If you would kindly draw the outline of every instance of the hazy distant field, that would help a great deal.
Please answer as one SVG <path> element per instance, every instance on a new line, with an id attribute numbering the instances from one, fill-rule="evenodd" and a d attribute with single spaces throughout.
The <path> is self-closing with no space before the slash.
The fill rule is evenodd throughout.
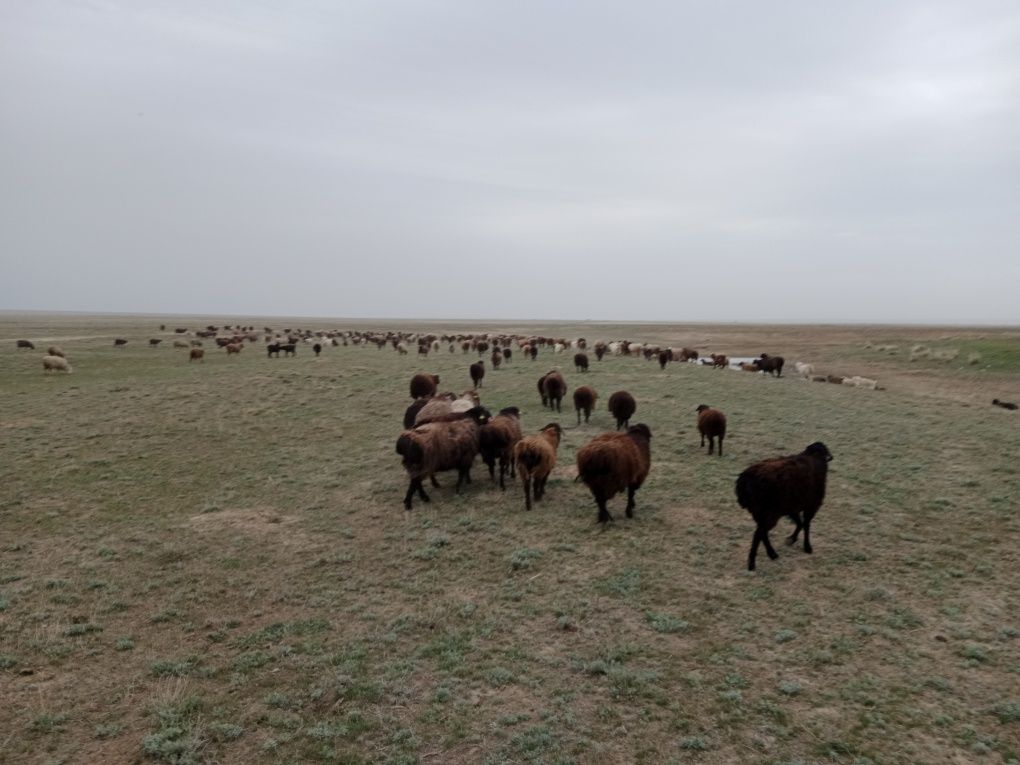
<path id="1" fill-rule="evenodd" d="M 257 326 L 498 332 L 656 342 L 738 355 L 783 354 L 789 365 L 784 379 L 612 356 L 576 374 L 569 353 L 488 370 L 481 398 L 490 409 L 520 405 L 526 432 L 558 420 L 567 430 L 544 503 L 526 514 L 517 481 L 502 494 L 476 464 L 473 485 L 457 497 L 448 473 L 429 504 L 401 509 L 406 480 L 394 448 L 414 371 L 438 372 L 444 389 L 463 391 L 474 356 L 444 352 L 424 359 L 363 347 L 327 348 L 318 360 L 305 345 L 293 359 L 267 359 L 259 344 L 230 359 L 207 341 L 205 364 L 190 364 L 158 325 L 198 327 L 225 319 L 0 315 L 0 473 L 0 762 L 778 763 L 999 763 L 1020 761 L 1020 414 L 990 407 L 992 396 L 1020 402 L 1020 330 L 943 328 L 466 324 L 237 319 Z M 781 558 L 744 571 L 753 524 L 734 499 L 733 479 L 749 462 L 795 451 L 818 439 L 833 452 L 827 500 L 813 525 L 814 556 L 778 545 L 788 526 L 772 532 Z M 638 398 L 637 420 L 651 427 L 653 466 L 631 521 L 614 500 L 615 524 L 601 532 L 589 493 L 573 480 L 576 449 L 612 423 L 604 401 L 624 387 Z M 542 409 L 534 382 L 553 367 L 600 392 L 599 408 L 590 425 L 578 427 L 571 406 L 558 415 Z M 718 406 L 730 417 L 725 457 L 708 457 L 698 446 L 694 410 L 700 402 Z M 874 376 L 888 390 L 870 391 L 796 380 L 793 360 L 811 360 L 821 372 Z M 39 358 L 54 340 L 69 354 L 74 374 L 43 374 Z M 15 350 L 18 337 L 35 341 L 37 351 Z"/>

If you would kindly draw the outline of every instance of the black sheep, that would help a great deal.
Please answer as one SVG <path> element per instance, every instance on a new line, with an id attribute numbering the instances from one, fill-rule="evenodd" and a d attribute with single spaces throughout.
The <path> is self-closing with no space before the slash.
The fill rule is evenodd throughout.
<path id="1" fill-rule="evenodd" d="M 736 493 L 739 505 L 749 511 L 756 522 L 756 526 L 748 559 L 748 570 L 754 570 L 759 543 L 763 543 L 770 558 L 776 559 L 778 555 L 769 541 L 768 533 L 784 515 L 790 517 L 797 526 L 787 540 L 788 544 L 794 544 L 802 527 L 804 531 L 804 552 L 811 553 L 810 524 L 825 498 L 828 463 L 833 457 L 823 442 L 814 442 L 799 454 L 764 460 L 745 469 L 736 480 Z"/>
<path id="2" fill-rule="evenodd" d="M 542 378 L 540 382 L 540 390 L 544 404 L 548 403 L 550 409 L 555 408 L 557 412 L 561 411 L 561 402 L 567 390 L 567 386 L 563 377 L 558 371 L 551 371 Z"/>
<path id="3" fill-rule="evenodd" d="M 589 362 L 587 354 L 583 353 L 577 353 L 574 357 L 574 362 L 576 370 L 582 372 L 587 372 L 589 368 Z"/>
<path id="4" fill-rule="evenodd" d="M 617 431 L 628 426 L 630 417 L 636 412 L 636 402 L 633 396 L 629 392 L 623 391 L 617 391 L 611 395 L 608 401 L 608 408 L 615 418 L 617 422 Z"/>

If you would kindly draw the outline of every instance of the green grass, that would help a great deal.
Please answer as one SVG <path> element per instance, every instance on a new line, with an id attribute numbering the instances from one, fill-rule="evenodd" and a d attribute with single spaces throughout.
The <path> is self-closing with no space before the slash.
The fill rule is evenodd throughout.
<path id="1" fill-rule="evenodd" d="M 295 359 L 268 359 L 254 347 L 231 359 L 207 346 L 206 363 L 188 365 L 183 351 L 145 346 L 158 321 L 124 317 L 0 317 L 9 360 L 0 369 L 5 404 L 0 451 L 5 486 L 0 506 L 0 762 L 96 761 L 203 762 L 562 762 L 833 763 L 1004 762 L 1017 756 L 1018 591 L 1020 475 L 1017 415 L 988 407 L 991 396 L 1016 400 L 1014 334 L 1009 330 L 811 329 L 579 325 L 518 330 L 568 336 L 645 339 L 748 355 L 772 348 L 834 369 L 889 380 L 883 392 L 683 366 L 609 357 L 584 376 L 551 352 L 488 372 L 481 395 L 490 409 L 519 405 L 526 432 L 560 421 L 565 435 L 544 500 L 526 513 L 519 481 L 500 492 L 476 464 L 472 485 L 455 494 L 450 473 L 410 514 L 401 509 L 406 482 L 394 449 L 413 372 L 439 372 L 443 389 L 463 391 L 472 355 L 442 353 L 422 360 L 372 348 L 327 348 L 317 361 L 305 347 Z M 753 525 L 734 500 L 733 480 L 754 459 L 800 450 L 819 439 L 834 453 L 826 502 L 812 527 L 813 556 L 780 544 L 778 562 L 760 555 L 755 574 L 744 571 Z M 613 426 L 604 401 L 618 388 L 635 393 L 639 420 L 651 426 L 653 467 L 630 521 L 614 499 L 615 524 L 600 530 L 591 496 L 573 480 L 575 452 L 592 436 Z M 541 408 L 534 380 L 558 366 L 571 386 L 592 384 L 601 397 L 590 426 Z M 699 447 L 693 410 L 701 402 L 721 407 L 730 418 L 725 457 L 709 457 Z M 44 376 L 36 354 L 13 349 L 17 338 L 62 338 L 75 373 Z M 960 349 L 951 363 L 906 358 L 916 343 Z M 898 355 L 864 349 L 864 342 L 899 344 Z M 113 336 L 129 337 L 128 347 L 113 349 Z"/>

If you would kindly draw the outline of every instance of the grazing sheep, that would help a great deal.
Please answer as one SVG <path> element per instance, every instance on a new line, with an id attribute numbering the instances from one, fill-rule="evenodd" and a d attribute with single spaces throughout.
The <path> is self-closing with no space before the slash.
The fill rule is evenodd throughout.
<path id="1" fill-rule="evenodd" d="M 512 478 L 516 475 L 511 456 L 513 448 L 521 438 L 520 411 L 517 407 L 508 407 L 503 409 L 483 426 L 479 435 L 480 443 L 479 448 L 482 459 L 488 468 L 491 478 L 495 483 L 495 464 L 498 459 L 500 472 L 499 479 L 500 489 L 505 490 L 504 478 L 509 464 Z"/>
<path id="2" fill-rule="evenodd" d="M 603 524 L 613 519 L 606 507 L 607 501 L 626 488 L 628 494 L 626 517 L 632 518 L 635 505 L 634 494 L 642 485 L 650 470 L 650 446 L 651 432 L 647 425 L 641 423 L 628 428 L 625 433 L 613 432 L 599 435 L 583 446 L 577 453 L 578 478 L 588 486 L 598 506 L 598 522 Z"/>
<path id="3" fill-rule="evenodd" d="M 797 526 L 787 540 L 788 544 L 794 544 L 802 527 L 804 531 L 804 552 L 812 553 L 809 534 L 811 521 L 824 501 L 828 463 L 833 457 L 823 442 L 814 442 L 800 454 L 763 460 L 745 469 L 736 480 L 736 493 L 739 505 L 749 511 L 756 522 L 756 526 L 748 559 L 748 570 L 754 570 L 759 543 L 763 543 L 770 558 L 775 559 L 779 556 L 770 543 L 768 534 L 782 516 L 789 516 Z"/>
<path id="4" fill-rule="evenodd" d="M 415 426 L 427 423 L 441 418 L 452 413 L 458 412 L 462 413 L 480 405 L 480 400 L 474 390 L 469 390 L 458 399 L 453 393 L 439 394 L 428 401 L 417 414 L 414 421 Z"/>
<path id="5" fill-rule="evenodd" d="M 189 364 L 191 361 L 198 360 L 204 363 L 204 348 L 191 348 L 189 356 Z"/>
<path id="6" fill-rule="evenodd" d="M 701 447 L 705 446 L 705 437 L 709 438 L 709 455 L 713 454 L 714 440 L 718 437 L 719 444 L 718 455 L 722 457 L 723 443 L 725 437 L 727 421 L 725 416 L 720 410 L 701 404 L 696 409 L 698 416 L 697 424 L 701 439 Z"/>
<path id="7" fill-rule="evenodd" d="M 203 346 L 203 342 L 202 341 L 197 339 L 194 339 L 190 341 L 190 346 L 193 347 L 199 347 L 199 348 Z"/>
<path id="8" fill-rule="evenodd" d="M 828 382 L 827 376 L 814 374 L 810 376 L 810 381 L 815 382 L 819 382 L 823 383 Z"/>
<path id="9" fill-rule="evenodd" d="M 842 380 L 842 384 L 846 386 L 864 388 L 873 390 L 878 388 L 877 381 L 869 378 L 865 378 L 858 375 L 850 377 L 844 377 Z"/>
<path id="10" fill-rule="evenodd" d="M 266 345 L 267 353 L 267 357 L 272 358 L 274 357 L 279 358 L 279 353 L 281 349 L 281 345 L 278 343 L 271 343 Z"/>
<path id="11" fill-rule="evenodd" d="M 470 365 L 469 369 L 469 373 L 475 389 L 482 385 L 482 381 L 485 375 L 485 367 L 484 360 L 480 360 Z"/>
<path id="12" fill-rule="evenodd" d="M 576 353 L 574 356 L 574 364 L 577 371 L 582 372 L 587 372 L 589 369 L 589 360 L 586 353 Z"/>
<path id="13" fill-rule="evenodd" d="M 782 369 L 785 362 L 784 358 L 780 356 L 773 356 L 763 353 L 760 358 L 752 362 L 762 371 L 776 377 L 781 377 Z"/>
<path id="14" fill-rule="evenodd" d="M 152 338 L 148 340 L 150 347 L 155 347 L 159 345 L 162 341 L 162 339 L 158 338 Z"/>
<path id="15" fill-rule="evenodd" d="M 585 423 L 589 422 L 590 415 L 594 408 L 597 400 L 597 394 L 595 390 L 588 386 L 582 386 L 574 391 L 573 396 L 574 405 L 577 413 L 578 426 L 581 422 L 581 415 L 583 410 Z"/>
<path id="16" fill-rule="evenodd" d="M 116 338 L 114 341 L 114 346 L 117 347 L 121 347 L 127 344 L 128 340 L 121 338 Z"/>
<path id="17" fill-rule="evenodd" d="M 186 349 L 190 347 L 188 342 L 180 340 L 175 340 L 172 346 L 176 349 Z"/>
<path id="18" fill-rule="evenodd" d="M 498 370 L 503 360 L 503 354 L 498 348 L 494 348 L 491 354 L 491 363 L 494 370 Z"/>
<path id="19" fill-rule="evenodd" d="M 47 351 L 47 355 L 54 356 L 58 356 L 66 359 L 66 355 L 63 350 L 56 346 L 50 346 Z"/>
<path id="20" fill-rule="evenodd" d="M 318 357 L 322 350 L 322 346 L 320 343 L 316 343 L 311 347 L 316 357 Z"/>
<path id="21" fill-rule="evenodd" d="M 458 470 L 457 492 L 464 483 L 470 483 L 470 468 L 479 449 L 479 435 L 481 427 L 490 419 L 490 412 L 483 407 L 476 407 L 465 413 L 449 415 L 444 419 L 416 427 L 401 434 L 396 443 L 396 453 L 402 456 L 402 463 L 409 477 L 409 485 L 404 498 L 405 510 L 411 510 L 413 497 L 416 492 L 424 503 L 431 501 L 421 484 L 427 476 L 436 487 L 435 473 L 454 469 Z"/>
<path id="22" fill-rule="evenodd" d="M 674 357 L 684 362 L 691 361 L 697 361 L 699 358 L 699 354 L 697 350 L 691 349 L 683 346 L 680 351 L 678 357 L 674 350 Z"/>
<path id="23" fill-rule="evenodd" d="M 814 368 L 812 364 L 797 361 L 799 362 L 795 362 L 795 367 L 798 374 L 800 376 L 806 380 L 810 379 L 814 373 Z"/>
<path id="24" fill-rule="evenodd" d="M 437 375 L 420 373 L 414 375 L 410 382 L 410 395 L 412 399 L 427 398 L 434 396 L 441 378 Z"/>
<path id="25" fill-rule="evenodd" d="M 546 482 L 556 462 L 556 455 L 562 434 L 561 426 L 556 423 L 548 424 L 536 435 L 521 438 L 514 447 L 512 455 L 518 474 L 522 481 L 525 495 L 526 510 L 532 510 L 532 493 L 536 502 L 541 500 L 544 495 Z"/>
<path id="26" fill-rule="evenodd" d="M 1001 401 L 997 398 L 992 400 L 992 405 L 998 407 L 1008 410 L 1014 411 L 1018 409 L 1018 405 L 1011 402 Z"/>
<path id="27" fill-rule="evenodd" d="M 728 357 L 724 354 L 718 354 L 712 353 L 710 357 L 713 367 L 719 369 L 725 369 L 728 365 Z"/>
<path id="28" fill-rule="evenodd" d="M 243 344 L 239 343 L 230 343 L 224 346 L 227 354 L 228 355 L 239 354 L 243 348 Z"/>
<path id="29" fill-rule="evenodd" d="M 753 373 L 757 373 L 761 371 L 761 368 L 757 364 L 757 362 L 742 362 L 737 366 L 743 371 Z"/>
<path id="30" fill-rule="evenodd" d="M 611 395 L 608 401 L 608 410 L 612 413 L 616 420 L 618 430 L 629 426 L 629 420 L 636 410 L 636 402 L 633 396 L 627 391 L 617 391 Z"/>
<path id="31" fill-rule="evenodd" d="M 563 377 L 558 371 L 551 371 L 544 376 L 541 381 L 540 388 L 544 405 L 547 401 L 550 409 L 555 408 L 557 412 L 561 412 L 561 402 L 567 390 L 567 386 Z"/>
<path id="32" fill-rule="evenodd" d="M 842 384 L 845 379 L 841 376 L 829 374 L 826 377 L 827 382 L 835 384 Z"/>
<path id="33" fill-rule="evenodd" d="M 34 350 L 35 348 L 34 344 L 30 340 L 16 340 L 16 347 L 19 349 L 27 349 Z"/>
<path id="34" fill-rule="evenodd" d="M 66 358 L 59 356 L 47 355 L 42 357 L 42 361 L 44 372 L 55 371 L 62 371 L 67 373 L 71 373 L 72 369 Z"/>

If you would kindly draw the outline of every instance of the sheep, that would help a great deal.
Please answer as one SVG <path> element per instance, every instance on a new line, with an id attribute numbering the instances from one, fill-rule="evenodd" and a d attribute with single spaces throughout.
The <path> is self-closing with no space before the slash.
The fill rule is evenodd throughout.
<path id="1" fill-rule="evenodd" d="M 581 386 L 573 392 L 573 399 L 575 408 L 577 415 L 578 425 L 581 425 L 581 415 L 583 410 L 585 423 L 589 422 L 590 415 L 594 408 L 597 400 L 597 392 L 592 388 L 588 386 Z"/>
<path id="2" fill-rule="evenodd" d="M 402 458 L 402 464 L 409 477 L 409 485 L 404 498 L 404 508 L 411 511 L 413 497 L 416 492 L 424 503 L 431 501 L 422 484 L 424 478 L 428 477 L 434 486 L 438 486 L 434 473 L 454 469 L 458 470 L 457 492 L 464 483 L 470 483 L 470 469 L 479 448 L 479 435 L 481 427 L 488 421 L 491 415 L 485 407 L 476 407 L 465 413 L 449 415 L 442 420 L 429 423 L 403 432 L 397 440 L 396 451 Z"/>
<path id="3" fill-rule="evenodd" d="M 493 369 L 498 370 L 503 360 L 503 354 L 499 348 L 494 348 L 491 354 L 491 361 Z"/>
<path id="4" fill-rule="evenodd" d="M 322 345 L 319 343 L 315 343 L 312 348 L 315 355 L 317 357 L 319 356 L 322 350 Z"/>
<path id="5" fill-rule="evenodd" d="M 607 351 L 608 346 L 603 341 L 599 341 L 594 344 L 594 349 L 597 360 L 601 362 L 604 356 Z"/>
<path id="6" fill-rule="evenodd" d="M 66 358 L 60 356 L 48 355 L 42 356 L 42 361 L 44 372 L 55 371 L 62 371 L 67 373 L 71 373 L 72 369 Z"/>
<path id="7" fill-rule="evenodd" d="M 403 422 L 404 429 L 409 429 L 414 427 L 417 416 L 423 408 L 435 399 L 431 398 L 417 398 L 405 411 Z M 451 393 L 440 394 L 434 398 L 448 401 L 452 401 L 455 396 Z"/>
<path id="8" fill-rule="evenodd" d="M 650 446 L 651 432 L 647 425 L 641 423 L 628 428 L 625 433 L 613 432 L 601 434 L 584 445 L 577 453 L 578 480 L 583 481 L 589 488 L 598 506 L 598 523 L 603 524 L 613 519 L 606 507 L 606 502 L 625 488 L 628 494 L 626 517 L 632 518 L 635 505 L 634 495 L 643 483 L 650 469 Z"/>
<path id="9" fill-rule="evenodd" d="M 239 354 L 243 348 L 243 343 L 230 343 L 223 347 L 225 347 L 226 352 L 228 356 L 234 354 Z"/>
<path id="10" fill-rule="evenodd" d="M 175 340 L 172 346 L 176 349 L 186 349 L 190 347 L 188 342 L 180 340 Z"/>
<path id="11" fill-rule="evenodd" d="M 538 349 L 537 345 L 531 345 L 526 352 L 532 361 L 535 361 L 537 357 Z"/>
<path id="12" fill-rule="evenodd" d="M 795 362 L 795 367 L 798 375 L 808 381 L 814 374 L 814 368 L 812 364 L 798 361 L 799 362 Z"/>
<path id="13" fill-rule="evenodd" d="M 589 369 L 589 360 L 586 353 L 578 353 L 574 355 L 574 364 L 577 371 L 582 372 L 587 372 Z"/>
<path id="14" fill-rule="evenodd" d="M 482 381 L 485 375 L 485 367 L 484 360 L 479 360 L 479 361 L 472 363 L 469 368 L 469 374 L 475 388 L 477 388 L 482 385 Z"/>
<path id="15" fill-rule="evenodd" d="M 675 350 L 673 355 L 683 362 L 691 361 L 697 362 L 699 358 L 699 354 L 697 350 L 692 349 L 685 347 L 680 349 L 678 358 Z"/>
<path id="16" fill-rule="evenodd" d="M 508 407 L 503 409 L 483 426 L 479 435 L 480 443 L 479 448 L 482 459 L 488 468 L 491 478 L 495 483 L 495 463 L 498 458 L 500 472 L 499 485 L 501 490 L 505 490 L 504 478 L 509 464 L 511 477 L 515 477 L 516 473 L 511 457 L 513 448 L 521 438 L 520 411 L 517 407 Z"/>
<path id="17" fill-rule="evenodd" d="M 761 368 L 757 364 L 757 362 L 742 362 L 737 366 L 743 371 L 753 373 L 757 373 L 761 371 Z"/>
<path id="18" fill-rule="evenodd" d="M 504 360 L 506 364 L 510 364 L 512 361 L 513 353 L 511 347 L 507 347 L 503 349 L 503 354 Z"/>
<path id="19" fill-rule="evenodd" d="M 819 382 L 823 383 L 828 382 L 827 376 L 823 375 L 814 374 L 810 376 L 810 382 Z"/>
<path id="20" fill-rule="evenodd" d="M 532 510 L 532 493 L 536 502 L 541 500 L 544 495 L 546 482 L 556 462 L 556 454 L 562 435 L 562 427 L 556 423 L 549 423 L 536 435 L 524 437 L 515 444 L 512 454 L 514 463 L 524 489 L 526 510 Z"/>
<path id="21" fill-rule="evenodd" d="M 160 338 L 152 338 L 148 340 L 150 348 L 151 347 L 155 347 L 159 345 L 162 341 L 162 339 Z"/>
<path id="22" fill-rule="evenodd" d="M 766 372 L 775 377 L 781 377 L 782 369 L 785 362 L 784 358 L 780 356 L 771 356 L 763 352 L 760 357 L 753 362 L 761 371 Z"/>
<path id="23" fill-rule="evenodd" d="M 411 378 L 410 385 L 410 395 L 411 399 L 428 398 L 434 396 L 441 378 L 437 375 L 420 373 L 415 375 Z"/>
<path id="24" fill-rule="evenodd" d="M 266 345 L 268 359 L 274 357 L 279 358 L 279 353 L 281 349 L 281 345 L 278 343 L 271 343 Z"/>
<path id="25" fill-rule="evenodd" d="M 539 384 L 544 406 L 548 401 L 548 407 L 551 409 L 555 408 L 557 412 L 561 412 L 561 402 L 567 390 L 567 386 L 563 377 L 558 371 L 551 371 L 544 376 Z"/>
<path id="26" fill-rule="evenodd" d="M 864 388 L 873 390 L 878 388 L 877 381 L 869 378 L 865 378 L 858 375 L 843 378 L 842 384 L 847 386 Z"/>
<path id="27" fill-rule="evenodd" d="M 470 390 L 459 398 L 455 397 L 453 393 L 439 394 L 428 401 L 417 414 L 414 421 L 415 426 L 436 420 L 452 413 L 462 413 L 480 405 L 480 399 L 474 391 Z"/>
<path id="28" fill-rule="evenodd" d="M 992 400 L 992 405 L 998 407 L 1008 410 L 1014 411 L 1018 409 L 1018 405 L 1011 402 L 1001 401 L 996 398 Z"/>
<path id="29" fill-rule="evenodd" d="M 841 376 L 829 374 L 826 377 L 827 382 L 834 384 L 841 384 L 844 382 L 844 378 Z"/>
<path id="30" fill-rule="evenodd" d="M 802 527 L 804 531 L 804 553 L 813 553 L 809 535 L 811 521 L 824 501 L 828 464 L 833 458 L 827 447 L 821 442 L 813 442 L 800 454 L 763 460 L 745 469 L 737 479 L 735 489 L 739 505 L 750 512 L 756 524 L 748 559 L 748 571 L 755 571 L 757 548 L 762 542 L 769 557 L 774 560 L 779 557 L 770 542 L 768 535 L 783 515 L 790 517 L 797 526 L 787 540 L 787 544 L 794 544 Z"/>
<path id="31" fill-rule="evenodd" d="M 292 356 L 296 356 L 296 343 L 292 342 L 285 344 L 280 344 L 279 348 L 283 351 L 285 357 Z"/>
<path id="32" fill-rule="evenodd" d="M 63 350 L 56 346 L 50 346 L 47 351 L 47 355 L 52 356 L 58 356 L 66 359 L 66 355 Z"/>
<path id="33" fill-rule="evenodd" d="M 204 348 L 191 348 L 189 355 L 189 364 L 191 361 L 198 360 L 204 363 Z"/>
<path id="34" fill-rule="evenodd" d="M 203 347 L 203 343 L 202 340 L 194 339 L 190 341 L 190 346 L 193 347 L 199 347 L 197 348 Z"/>
<path id="35" fill-rule="evenodd" d="M 35 346 L 32 342 L 28 340 L 21 339 L 16 341 L 16 348 L 20 349 L 24 348 L 25 349 L 34 350 Z"/>
<path id="36" fill-rule="evenodd" d="M 727 421 L 725 415 L 720 410 L 701 404 L 695 409 L 698 414 L 697 425 L 701 438 L 701 447 L 704 447 L 706 435 L 709 440 L 709 455 L 713 455 L 714 441 L 717 437 L 719 442 L 718 456 L 722 456 L 723 441 L 725 437 Z"/>
<path id="37" fill-rule="evenodd" d="M 661 370 L 665 370 L 667 365 L 672 359 L 672 354 L 670 350 L 666 350 L 658 352 L 658 360 Z"/>
<path id="38" fill-rule="evenodd" d="M 117 347 L 121 347 L 127 344 L 128 340 L 121 338 L 116 338 L 114 341 L 114 346 Z"/>
<path id="39" fill-rule="evenodd" d="M 612 413 L 616 420 L 618 430 L 628 426 L 630 417 L 636 412 L 636 402 L 633 396 L 627 391 L 617 391 L 611 395 L 608 401 L 608 410 Z"/>
<path id="40" fill-rule="evenodd" d="M 712 353 L 710 357 L 713 367 L 719 369 L 725 369 L 728 365 L 728 357 L 724 354 L 718 354 Z"/>

